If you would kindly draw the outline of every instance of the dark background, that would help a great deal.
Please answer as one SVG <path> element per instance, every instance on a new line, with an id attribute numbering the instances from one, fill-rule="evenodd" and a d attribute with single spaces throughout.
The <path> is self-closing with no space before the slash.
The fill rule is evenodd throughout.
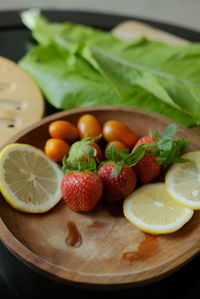
<path id="1" fill-rule="evenodd" d="M 157 282 L 136 288 L 114 291 L 94 291 L 77 288 L 59 283 L 51 280 L 34 271 L 19 260 L 0 242 L 0 298 L 36 298 L 36 296 L 54 296 L 64 298 L 71 296 L 80 296 L 83 298 L 98 298 L 114 296 L 118 296 L 118 298 L 134 298 L 138 299 L 142 298 L 167 299 L 178 296 L 178 298 L 187 299 L 199 298 L 200 288 L 200 278 L 198 274 L 200 265 L 200 256 L 196 256 L 184 266 L 169 276 Z M 137 20 L 174 34 L 194 42 L 200 42 L 200 33 L 187 29 L 149 20 L 134 17 L 95 13 L 89 13 L 78 11 L 50 11 L 42 11 L 43 14 L 47 16 L 49 20 L 61 22 L 69 21 L 88 25 L 105 30 L 111 30 L 114 26 L 123 21 L 132 19 Z M 31 42 L 31 34 L 21 23 L 18 11 L 4 11 L 0 13 L 0 55 L 8 58 L 16 62 L 26 53 Z"/>

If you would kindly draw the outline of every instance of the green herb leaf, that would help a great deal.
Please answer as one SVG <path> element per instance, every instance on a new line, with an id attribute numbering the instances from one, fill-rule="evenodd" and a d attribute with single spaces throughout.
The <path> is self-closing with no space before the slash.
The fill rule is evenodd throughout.
<path id="1" fill-rule="evenodd" d="M 158 149 L 159 148 L 161 150 L 166 150 L 166 151 L 171 149 L 173 145 L 173 143 L 172 139 L 168 138 L 164 139 L 164 138 L 160 140 L 157 142 Z"/>
<path id="2" fill-rule="evenodd" d="M 162 134 L 161 133 L 162 138 L 172 138 L 176 134 L 178 130 L 178 126 L 177 125 L 172 123 L 172 124 L 169 125 Z"/>
<path id="3" fill-rule="evenodd" d="M 189 144 L 189 140 L 183 138 L 177 139 L 173 139 L 173 138 L 177 132 L 178 128 L 179 127 L 175 124 L 171 124 L 165 129 L 164 133 L 156 132 L 154 136 L 152 132 L 151 133 L 152 138 L 155 142 L 155 144 L 145 144 L 143 145 L 145 149 L 145 153 L 149 155 L 157 155 L 156 160 L 158 163 L 163 164 L 164 168 L 175 162 L 184 162 L 185 160 L 180 157 L 181 155 L 188 146 Z"/>
<path id="4" fill-rule="evenodd" d="M 165 168 L 166 167 L 171 164 L 175 162 L 184 162 L 182 161 L 184 160 L 180 159 L 180 156 L 187 147 L 189 144 L 189 140 L 181 138 L 176 140 L 171 139 L 176 133 L 178 128 L 177 125 L 172 124 L 168 126 L 163 134 L 160 134 L 160 139 L 156 144 L 157 148 L 158 149 L 154 152 L 158 154 L 158 157 L 156 158 L 157 162 L 163 164 Z"/>

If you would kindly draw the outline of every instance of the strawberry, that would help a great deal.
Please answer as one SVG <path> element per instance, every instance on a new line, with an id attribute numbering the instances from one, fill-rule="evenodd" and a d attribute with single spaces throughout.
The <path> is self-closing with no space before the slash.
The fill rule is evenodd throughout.
<path id="1" fill-rule="evenodd" d="M 106 154 L 107 161 L 100 165 L 98 172 L 98 174 L 101 178 L 103 182 L 104 191 L 103 192 L 103 199 L 108 202 L 113 202 L 118 201 L 123 199 L 127 196 L 135 189 L 137 180 L 136 181 L 136 176 L 135 171 L 130 167 L 134 164 L 142 157 L 144 153 L 144 149 L 140 146 L 137 151 L 131 154 L 128 154 L 127 150 L 116 150 L 114 144 L 112 144 L 106 149 L 105 156 Z"/>
<path id="2" fill-rule="evenodd" d="M 150 154 L 145 154 L 140 161 L 133 166 L 133 168 L 136 173 L 138 181 L 142 184 L 146 184 L 151 182 L 152 181 L 157 177 L 158 177 L 161 171 L 161 164 L 160 164 L 156 161 L 156 157 L 159 155 L 155 154 L 149 155 Z M 144 144 L 155 144 L 155 143 L 151 137 L 147 136 L 144 136 L 138 140 L 134 147 L 134 149 L 138 147 L 139 145 Z"/>
<path id="3" fill-rule="evenodd" d="M 189 141 L 182 138 L 174 140 L 173 138 L 176 133 L 178 128 L 176 124 L 170 124 L 165 130 L 162 134 L 160 132 L 156 132 L 154 137 L 152 133 L 150 133 L 149 136 L 144 136 L 138 140 L 133 149 L 133 152 L 139 147 L 143 144 L 145 148 L 145 154 L 140 161 L 137 162 L 133 167 L 133 168 L 136 173 L 138 180 L 141 184 L 145 184 L 149 183 L 159 176 L 162 169 L 166 167 L 175 162 L 184 162 L 185 160 L 179 157 L 188 145 Z"/>
<path id="4" fill-rule="evenodd" d="M 62 181 L 61 186 L 61 190 L 64 200 L 68 206 L 68 207 L 77 212 L 82 211 L 90 211 L 94 208 L 101 197 L 103 192 L 103 186 L 101 178 L 96 173 L 89 171 L 76 171 L 74 172 L 70 172 L 65 175 Z"/>
<path id="5" fill-rule="evenodd" d="M 62 169 L 65 175 L 61 183 L 61 190 L 64 200 L 68 206 L 68 207 L 77 212 L 82 211 L 91 211 L 95 206 L 100 199 L 102 195 L 103 191 L 103 184 L 101 179 L 96 172 L 96 163 L 95 159 L 97 151 L 91 144 L 94 140 L 90 138 L 85 138 L 84 140 L 78 141 L 72 145 L 68 156 L 63 159 L 63 164 Z"/>
<path id="6" fill-rule="evenodd" d="M 78 161 L 81 162 L 84 160 L 86 162 L 88 162 L 89 158 L 93 158 L 94 159 L 96 163 L 100 163 L 102 161 L 103 157 L 103 155 L 101 149 L 97 143 L 96 141 L 97 141 L 102 137 L 100 136 L 96 137 L 87 137 L 73 143 L 70 149 L 69 154 L 69 159 L 72 163 L 73 162 L 77 163 Z"/>
<path id="7" fill-rule="evenodd" d="M 115 172 L 115 167 L 117 167 L 116 163 L 110 162 L 112 163 L 105 164 L 100 167 L 98 171 L 98 173 L 101 178 L 103 182 L 104 189 L 103 198 L 105 201 L 110 202 L 118 201 L 123 199 L 131 193 L 134 189 L 136 185 L 136 175 L 134 171 L 131 167 L 125 166 L 124 165 L 121 169 L 120 174 L 116 175 Z"/>

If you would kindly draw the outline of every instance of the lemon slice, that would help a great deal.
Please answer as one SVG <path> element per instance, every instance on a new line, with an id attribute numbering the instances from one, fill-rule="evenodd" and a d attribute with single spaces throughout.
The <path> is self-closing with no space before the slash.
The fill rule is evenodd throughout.
<path id="1" fill-rule="evenodd" d="M 193 210 L 185 207 L 176 202 L 171 196 L 167 193 L 166 188 L 164 183 L 156 183 L 152 184 L 149 184 L 141 187 L 135 191 L 124 200 L 123 209 L 125 217 L 137 227 L 143 231 L 154 234 L 161 234 L 170 233 L 176 231 L 182 227 L 187 221 L 189 221 L 193 214 Z"/>
<path id="2" fill-rule="evenodd" d="M 14 143 L 5 147 L 0 154 L 0 190 L 4 197 L 11 206 L 18 210 L 29 213 L 41 213 L 50 210 L 61 198 L 60 184 L 63 177 L 63 173 L 57 164 L 51 160 L 40 150 L 30 145 Z"/>
<path id="3" fill-rule="evenodd" d="M 181 163 L 176 163 L 170 167 L 166 175 L 165 181 L 167 190 L 170 195 L 176 200 L 180 203 L 190 208 L 195 209 L 200 209 L 200 151 L 196 151 L 194 152 L 190 152 L 183 155 L 182 157 L 191 161 L 187 162 Z"/>

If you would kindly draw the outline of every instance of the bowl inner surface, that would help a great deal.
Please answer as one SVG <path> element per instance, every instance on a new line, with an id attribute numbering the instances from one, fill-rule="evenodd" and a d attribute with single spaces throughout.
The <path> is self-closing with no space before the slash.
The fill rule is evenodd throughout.
<path id="1" fill-rule="evenodd" d="M 180 230 L 172 234 L 155 236 L 144 233 L 128 222 L 123 215 L 122 204 L 118 203 L 110 206 L 100 202 L 92 212 L 86 213 L 76 213 L 70 210 L 62 200 L 55 207 L 45 214 L 27 214 L 13 210 L 0 195 L 0 215 L 2 220 L 0 234 L 3 230 L 2 240 L 11 250 L 25 262 L 40 270 L 50 273 L 53 278 L 59 278 L 66 281 L 79 281 L 85 283 L 105 284 L 126 283 L 132 283 L 158 276 L 179 266 L 193 254 L 197 248 L 196 244 L 199 243 L 200 227 L 200 221 L 199 212 L 195 212 L 191 220 Z M 124 122 L 140 136 L 147 134 L 149 130 L 162 132 L 170 122 L 165 118 L 151 113 L 129 108 L 102 107 L 100 108 L 86 108 L 58 113 L 47 118 L 36 124 L 24 132 L 14 137 L 10 142 L 28 143 L 43 149 L 45 141 L 49 138 L 47 127 L 50 122 L 56 119 L 67 119 L 75 124 L 82 114 L 89 113 L 95 115 L 102 124 L 107 120 L 114 119 Z M 196 150 L 200 148 L 200 138 L 189 130 L 181 127 L 177 135 L 191 139 L 189 150 Z"/>

